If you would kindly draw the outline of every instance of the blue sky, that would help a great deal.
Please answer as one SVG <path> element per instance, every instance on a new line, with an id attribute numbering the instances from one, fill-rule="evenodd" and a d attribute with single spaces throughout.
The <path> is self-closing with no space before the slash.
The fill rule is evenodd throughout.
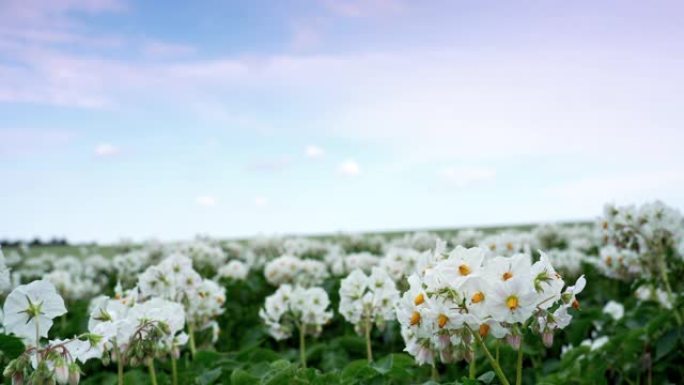
<path id="1" fill-rule="evenodd" d="M 425 228 L 594 218 L 605 202 L 630 203 L 659 199 L 684 208 L 684 110 L 680 106 L 684 80 L 684 26 L 679 19 L 684 7 L 678 1 L 578 1 L 568 2 L 345 0 L 258 1 L 4 0 L 0 6 L 0 238 L 65 236 L 72 240 L 187 239 L 199 233 L 225 237 L 252 235 Z"/>

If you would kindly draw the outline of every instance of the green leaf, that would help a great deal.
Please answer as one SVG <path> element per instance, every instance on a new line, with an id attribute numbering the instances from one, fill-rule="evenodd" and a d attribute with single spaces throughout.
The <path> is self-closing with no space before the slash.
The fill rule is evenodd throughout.
<path id="1" fill-rule="evenodd" d="M 232 372 L 230 379 L 232 385 L 254 385 L 259 383 L 259 379 L 244 370 L 240 369 L 237 369 Z"/>
<path id="2" fill-rule="evenodd" d="M 195 383 L 198 385 L 210 385 L 215 383 L 217 379 L 221 378 L 222 371 L 219 367 L 218 368 L 203 372 L 200 376 L 196 378 Z"/>
<path id="3" fill-rule="evenodd" d="M 477 378 L 480 381 L 486 384 L 490 384 L 495 377 L 495 373 L 493 371 L 489 371 L 485 373 L 484 373 Z"/>
<path id="4" fill-rule="evenodd" d="M 679 336 L 678 329 L 672 329 L 658 339 L 656 343 L 656 361 L 660 360 L 667 355 L 674 349 L 677 344 Z"/>
<path id="5" fill-rule="evenodd" d="M 19 338 L 12 336 L 4 334 L 0 334 L 0 352 L 10 359 L 16 358 L 20 355 L 25 351 L 25 347 L 23 343 Z"/>

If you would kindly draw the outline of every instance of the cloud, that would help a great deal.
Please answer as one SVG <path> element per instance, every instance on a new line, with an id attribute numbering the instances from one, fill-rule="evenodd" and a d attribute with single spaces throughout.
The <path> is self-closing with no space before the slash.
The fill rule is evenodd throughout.
<path id="1" fill-rule="evenodd" d="M 355 18 L 395 13 L 404 9 L 405 6 L 400 1 L 394 0 L 321 0 L 327 9 L 337 15 L 345 17 Z"/>
<path id="2" fill-rule="evenodd" d="M 73 132 L 64 130 L 54 129 L 10 128 L 0 128 L 0 156 L 42 155 L 60 149 L 72 143 L 75 136 Z"/>
<path id="3" fill-rule="evenodd" d="M 253 171 L 269 173 L 279 172 L 285 169 L 291 165 L 292 160 L 290 156 L 285 155 L 285 156 L 258 160 L 253 162 L 248 165 L 248 170 Z"/>
<path id="4" fill-rule="evenodd" d="M 211 195 L 200 195 L 202 196 L 198 196 L 195 200 L 198 205 L 205 207 L 212 207 L 216 205 L 217 203 L 217 198 Z"/>
<path id="5" fill-rule="evenodd" d="M 351 177 L 358 176 L 360 173 L 360 168 L 357 162 L 353 160 L 348 160 L 341 163 L 338 168 L 339 173 L 345 176 Z"/>
<path id="6" fill-rule="evenodd" d="M 264 207 L 268 205 L 269 201 L 266 197 L 260 196 L 256 196 L 254 199 L 254 205 L 259 208 L 260 208 Z"/>
<path id="7" fill-rule="evenodd" d="M 102 143 L 95 146 L 94 152 L 97 157 L 105 158 L 117 156 L 121 153 L 120 148 L 112 144 L 108 143 Z"/>
<path id="8" fill-rule="evenodd" d="M 309 158 L 315 159 L 324 156 L 325 152 L 322 148 L 314 145 L 310 145 L 306 147 L 305 151 L 305 155 Z"/>
<path id="9" fill-rule="evenodd" d="M 494 180 L 496 176 L 496 170 L 490 167 L 470 166 L 453 166 L 442 169 L 438 174 L 446 181 L 458 187 L 464 187 Z"/>
<path id="10" fill-rule="evenodd" d="M 597 206 L 605 202 L 614 201 L 620 203 L 641 202 L 657 198 L 669 201 L 681 201 L 681 197 L 684 193 L 684 174 L 679 170 L 651 170 L 619 173 L 585 177 L 567 181 L 547 187 L 544 191 L 545 195 L 552 198 L 559 199 L 571 204 L 589 204 Z"/>
<path id="11" fill-rule="evenodd" d="M 159 58 L 163 58 L 185 56 L 195 53 L 196 49 L 189 45 L 159 41 L 155 40 L 150 40 L 143 44 L 141 49 L 143 54 L 150 57 Z"/>

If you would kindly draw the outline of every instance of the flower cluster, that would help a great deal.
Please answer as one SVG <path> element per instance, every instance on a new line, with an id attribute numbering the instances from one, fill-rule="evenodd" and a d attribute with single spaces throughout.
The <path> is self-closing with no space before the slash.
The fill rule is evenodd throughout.
<path id="1" fill-rule="evenodd" d="M 399 298 L 399 293 L 392 278 L 383 270 L 376 267 L 369 276 L 358 270 L 353 271 L 349 276 L 341 281 L 339 312 L 348 322 L 353 323 L 358 334 L 369 333 L 373 325 L 383 329 L 387 321 L 395 319 L 394 307 Z"/>
<path id="2" fill-rule="evenodd" d="M 264 275 L 267 281 L 274 286 L 278 286 L 284 284 L 294 284 L 307 287 L 320 285 L 328 275 L 328 271 L 325 263 L 317 260 L 307 259 L 302 259 L 288 255 L 283 255 L 267 263 L 264 269 Z"/>
<path id="3" fill-rule="evenodd" d="M 420 254 L 417 250 L 410 248 L 402 248 L 392 247 L 386 251 L 385 255 L 380 262 L 379 266 L 389 274 L 396 282 L 400 282 L 406 277 L 414 272 L 416 267 L 416 263 L 420 255 Z"/>
<path id="4" fill-rule="evenodd" d="M 620 207 L 609 204 L 604 207 L 604 214 L 597 224 L 603 244 L 600 259 L 597 263 L 599 267 L 607 276 L 616 278 L 627 279 L 638 277 L 657 276 L 664 269 L 669 256 L 678 256 L 677 260 L 683 256 L 679 254 L 679 249 L 684 240 L 684 219 L 679 211 L 658 201 L 638 206 L 624 206 Z"/>
<path id="5" fill-rule="evenodd" d="M 539 261 L 533 263 L 529 254 L 516 254 L 510 257 L 497 256 L 487 259 L 488 250 L 477 247 L 467 249 L 459 246 L 445 256 L 443 244 L 438 244 L 433 253 L 423 262 L 420 272 L 409 277 L 410 288 L 402 297 L 396 310 L 406 344 L 406 349 L 420 364 L 433 363 L 436 357 L 446 363 L 465 358 L 472 359 L 472 345 L 474 340 L 491 335 L 497 338 L 505 338 L 515 349 L 520 347 L 523 329 L 528 327 L 540 334 L 547 346 L 552 343 L 554 332 L 567 326 L 571 319 L 567 308 L 580 306 L 574 296 L 584 289 L 585 281 L 581 276 L 576 285 L 563 290 L 565 283 L 542 252 Z"/>
<path id="6" fill-rule="evenodd" d="M 188 257 L 180 254 L 172 254 L 157 265 L 151 266 L 140 275 L 137 286 L 140 294 L 143 298 L 156 297 L 165 299 L 182 304 L 190 327 L 203 329 L 213 327 L 217 330 L 217 324 L 212 320 L 224 312 L 222 307 L 225 301 L 225 289 L 212 280 L 204 279 L 193 269 L 192 262 Z"/>
<path id="7" fill-rule="evenodd" d="M 292 336 L 294 330 L 296 329 L 303 335 L 312 335 L 317 336 L 322 331 L 322 327 L 332 319 L 332 312 L 328 310 L 330 303 L 329 297 L 323 289 L 318 287 L 306 288 L 284 284 L 279 287 L 275 293 L 265 299 L 265 306 L 260 310 L 259 315 L 266 325 L 271 336 L 278 340 L 286 339 Z"/>

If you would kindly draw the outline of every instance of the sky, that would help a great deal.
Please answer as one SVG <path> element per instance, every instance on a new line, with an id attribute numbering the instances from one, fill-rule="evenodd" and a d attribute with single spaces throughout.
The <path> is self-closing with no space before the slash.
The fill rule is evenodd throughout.
<path id="1" fill-rule="evenodd" d="M 266 1 L 0 0 L 0 238 L 66 237 L 73 241 L 113 242 L 122 239 L 189 239 L 199 234 L 228 238 L 265 234 L 313 234 L 347 231 L 438 228 L 597 218 L 605 202 L 624 204 L 661 200 L 680 209 L 684 207 L 684 109 L 681 104 L 684 81 L 684 5 L 678 1 L 508 1 L 298 0 Z"/>

